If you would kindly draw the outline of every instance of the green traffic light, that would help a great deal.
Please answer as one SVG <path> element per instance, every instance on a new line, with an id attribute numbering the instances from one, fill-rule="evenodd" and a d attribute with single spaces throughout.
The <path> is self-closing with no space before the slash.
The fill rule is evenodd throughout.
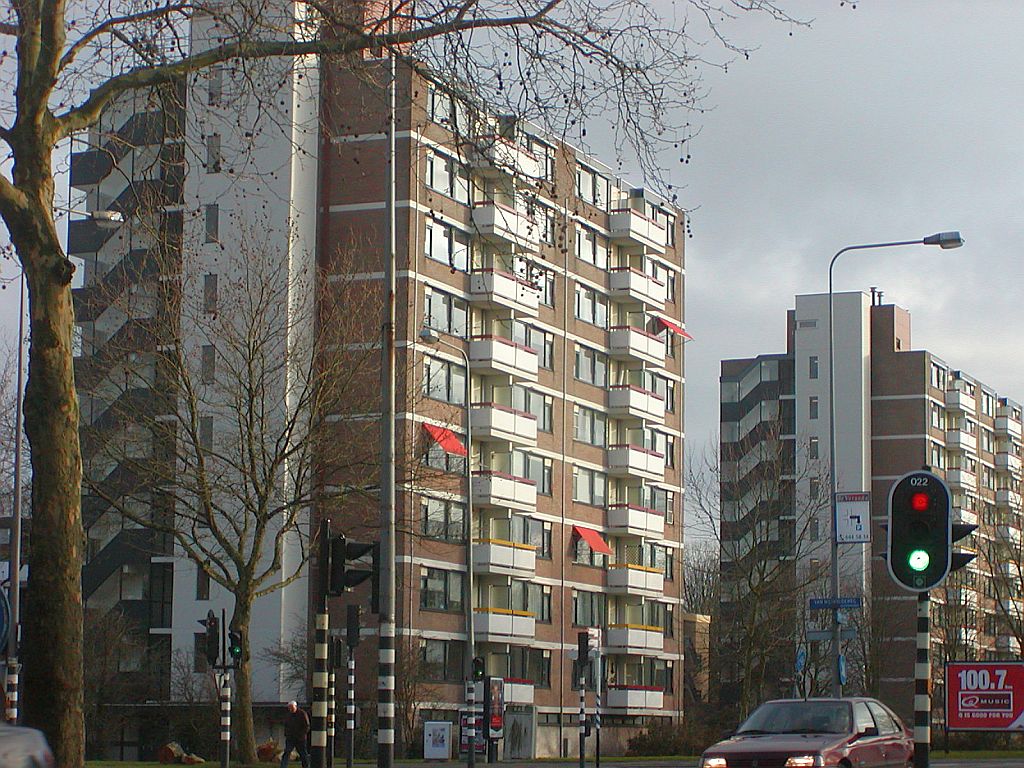
<path id="1" fill-rule="evenodd" d="M 909 567 L 916 572 L 922 572 L 928 568 L 930 561 L 930 556 L 925 550 L 919 549 L 915 549 L 908 554 L 907 561 Z"/>

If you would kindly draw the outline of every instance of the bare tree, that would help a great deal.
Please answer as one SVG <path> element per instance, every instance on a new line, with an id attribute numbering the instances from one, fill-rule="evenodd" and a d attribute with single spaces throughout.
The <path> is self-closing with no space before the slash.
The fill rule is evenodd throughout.
<path id="1" fill-rule="evenodd" d="M 720 594 L 720 551 L 716 541 L 699 541 L 687 544 L 683 557 L 683 609 L 688 612 L 711 615 L 717 612 Z"/>
<path id="2" fill-rule="evenodd" d="M 10 37 L 6 120 L 0 131 L 11 159 L 0 178 L 0 212 L 27 278 L 31 311 L 30 372 L 26 394 L 26 430 L 32 450 L 35 566 L 31 573 L 33 600 L 25 612 L 25 719 L 47 731 L 61 765 L 75 768 L 83 763 L 81 586 L 82 540 L 79 414 L 73 372 L 73 311 L 70 286 L 74 267 L 62 248 L 54 218 L 54 148 L 94 124 L 124 94 L 170 85 L 218 62 L 332 54 L 356 60 L 361 52 L 391 52 L 413 65 L 453 75 L 504 110 L 540 119 L 545 125 L 582 134 L 586 128 L 578 116 L 600 112 L 616 127 L 617 145 L 638 151 L 642 168 L 655 172 L 658 147 L 686 141 L 687 113 L 700 99 L 699 66 L 706 58 L 684 16 L 663 17 L 644 0 L 546 0 L 525 3 L 473 0 L 462 3 L 325 3 L 301 0 L 278 9 L 262 0 L 236 0 L 232 3 L 119 0 L 75 4 L 60 0 L 28 0 L 8 4 L 0 14 L 0 34 Z M 734 14 L 749 9 L 788 19 L 773 0 L 688 0 L 686 10 L 729 50 L 741 50 L 729 42 L 721 26 Z M 191 22 L 213 21 L 214 34 L 193 44 Z"/>

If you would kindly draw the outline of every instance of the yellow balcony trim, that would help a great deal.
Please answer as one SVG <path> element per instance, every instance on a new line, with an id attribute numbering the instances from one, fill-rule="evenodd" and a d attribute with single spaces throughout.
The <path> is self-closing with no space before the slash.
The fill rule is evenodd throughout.
<path id="1" fill-rule="evenodd" d="M 526 551 L 536 551 L 537 547 L 533 545 L 519 543 L 501 539 L 491 538 L 476 538 L 473 543 L 480 544 L 488 544 L 500 546 L 503 546 Z"/>
<path id="2" fill-rule="evenodd" d="M 509 615 L 519 617 L 525 617 L 530 618 L 535 617 L 536 613 L 527 611 L 502 608 L 478 607 L 474 610 L 479 613 L 503 615 Z"/>
<path id="3" fill-rule="evenodd" d="M 651 573 L 661 574 L 665 571 L 662 569 L 625 563 L 613 563 L 608 566 L 609 569 L 623 568 Z"/>
<path id="4" fill-rule="evenodd" d="M 621 623 L 617 624 L 609 624 L 608 629 L 628 629 L 641 630 L 662 633 L 665 631 L 662 627 L 638 624 Z"/>

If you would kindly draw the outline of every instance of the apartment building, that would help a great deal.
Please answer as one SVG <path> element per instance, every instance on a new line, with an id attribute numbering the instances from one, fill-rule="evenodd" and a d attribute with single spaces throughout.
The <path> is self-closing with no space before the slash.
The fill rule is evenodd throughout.
<path id="1" fill-rule="evenodd" d="M 937 716 L 941 721 L 942 665 L 945 660 L 1010 658 L 1020 654 L 1020 405 L 931 352 L 912 349 L 909 311 L 882 303 L 880 291 L 868 295 L 856 291 L 835 294 L 837 477 L 839 491 L 871 491 L 871 544 L 840 544 L 842 594 L 861 597 L 871 608 L 872 618 L 854 622 L 862 640 L 846 642 L 845 651 L 859 669 L 851 669 L 851 687 L 884 698 L 908 720 L 912 718 L 916 596 L 895 586 L 885 565 L 887 498 L 892 484 L 905 473 L 926 466 L 943 476 L 952 490 L 955 521 L 979 524 L 977 532 L 960 544 L 979 557 L 933 592 L 933 693 Z M 801 598 L 828 593 L 822 576 L 829 563 L 831 525 L 827 494 L 809 486 L 828 482 L 828 296 L 797 296 L 796 307 L 787 314 L 787 353 L 722 362 L 722 458 L 754 466 L 759 461 L 757 432 L 777 434 L 785 445 L 791 472 L 778 474 L 788 487 L 777 510 L 779 535 L 771 534 L 777 550 L 746 548 L 789 560 Z M 790 641 L 779 648 L 775 662 L 783 677 L 790 679 L 797 646 L 827 659 L 827 644 L 807 642 L 805 627 L 819 625 L 819 616 L 796 612 Z M 757 517 L 733 484 L 723 482 L 723 500 L 740 500 L 728 520 Z M 736 530 L 723 517 L 723 553 L 738 551 Z M 722 579 L 728 583 L 732 565 L 723 554 Z"/>
<path id="2" fill-rule="evenodd" d="M 596 160 L 522 122 L 488 114 L 407 69 L 398 70 L 396 155 L 389 158 L 381 62 L 368 61 L 358 78 L 346 70 L 321 69 L 304 60 L 283 60 L 248 69 L 225 65 L 186 79 L 159 99 L 149 95 L 119 101 L 72 151 L 71 186 L 84 209 L 122 211 L 128 221 L 117 229 L 101 229 L 93 219 L 70 222 L 68 252 L 82 264 L 83 286 L 76 293 L 86 483 L 83 499 L 89 543 L 83 583 L 88 608 L 129 615 L 144 638 L 120 667 L 146 681 L 145 701 L 184 704 L 206 671 L 200 618 L 232 609 L 233 599 L 171 539 L 125 520 L 105 498 L 160 520 L 183 512 L 140 478 L 140 466 L 160 467 L 163 479 L 182 472 L 182 454 L 133 424 L 133 413 L 168 422 L 185 401 L 150 358 L 177 346 L 195 370 L 198 442 L 215 453 L 232 445 L 224 357 L 208 333 L 210 318 L 233 318 L 227 288 L 250 278 L 237 256 L 263 243 L 261 269 L 283 277 L 275 301 L 282 314 L 281 372 L 266 394 L 284 405 L 275 420 L 291 416 L 301 350 L 328 316 L 306 318 L 298 308 L 314 296 L 364 336 L 315 355 L 377 350 L 390 166 L 394 168 L 398 279 L 398 584 L 399 670 L 421 679 L 415 717 L 458 721 L 464 695 L 465 601 L 472 601 L 476 646 L 489 675 L 504 677 L 508 723 L 503 755 L 532 758 L 574 750 L 578 699 L 570 674 L 579 632 L 599 626 L 605 676 L 601 705 L 604 750 L 616 751 L 652 717 L 681 718 L 684 686 L 681 596 L 684 294 L 682 212 L 649 191 L 631 187 Z M 251 626 L 254 702 L 268 709 L 305 692 L 267 652 L 309 633 L 313 578 L 288 579 L 305 555 L 305 534 L 281 542 L 279 588 L 255 601 Z M 315 508 L 300 532 L 314 531 L 321 513 L 354 538 L 376 538 L 376 509 L 364 494 L 341 508 Z M 108 754 L 127 758 L 149 755 L 166 724 L 141 718 L 124 723 Z M 367 616 L 359 668 L 359 703 L 372 720 L 376 686 L 373 618 Z M 335 453 L 381 418 L 377 402 L 356 417 L 336 415 Z M 376 355 L 361 355 L 362 397 L 380 394 Z M 212 19 L 198 17 L 188 44 L 198 51 L 217 35 Z M 325 495 L 353 479 L 324 474 Z M 344 600 L 332 604 L 332 627 L 344 625 Z M 474 595 L 465 590 L 468 552 L 476 580 Z M 441 345 L 420 341 L 424 326 L 440 334 Z M 266 85 L 262 100 L 249 97 L 253 81 Z"/>

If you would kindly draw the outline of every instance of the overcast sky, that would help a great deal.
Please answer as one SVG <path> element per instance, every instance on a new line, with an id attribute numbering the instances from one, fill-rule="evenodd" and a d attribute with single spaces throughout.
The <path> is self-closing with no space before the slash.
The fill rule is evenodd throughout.
<path id="1" fill-rule="evenodd" d="M 719 360 L 784 350 L 784 318 L 795 294 L 826 290 L 828 261 L 834 252 L 848 244 L 915 238 L 946 229 L 961 229 L 968 245 L 957 251 L 912 247 L 845 255 L 837 268 L 836 289 L 855 290 L 877 285 L 912 314 L 915 347 L 927 348 L 1007 395 L 1024 401 L 1024 371 L 1016 329 L 1024 300 L 1020 261 L 1024 183 L 1024 75 L 1024 3 L 1014 0 L 859 0 L 854 9 L 835 0 L 781 1 L 794 15 L 815 20 L 810 28 L 795 28 L 744 13 L 728 30 L 741 43 L 760 47 L 748 60 L 737 60 L 724 72 L 705 73 L 710 92 L 700 135 L 690 146 L 691 163 L 673 174 L 686 185 L 680 201 L 693 211 L 693 237 L 687 241 L 687 325 L 696 340 L 687 345 L 687 437 L 691 451 L 705 445 L 717 432 Z M 0 322 L 9 340 L 16 320 L 16 290 L 0 291 Z"/>

